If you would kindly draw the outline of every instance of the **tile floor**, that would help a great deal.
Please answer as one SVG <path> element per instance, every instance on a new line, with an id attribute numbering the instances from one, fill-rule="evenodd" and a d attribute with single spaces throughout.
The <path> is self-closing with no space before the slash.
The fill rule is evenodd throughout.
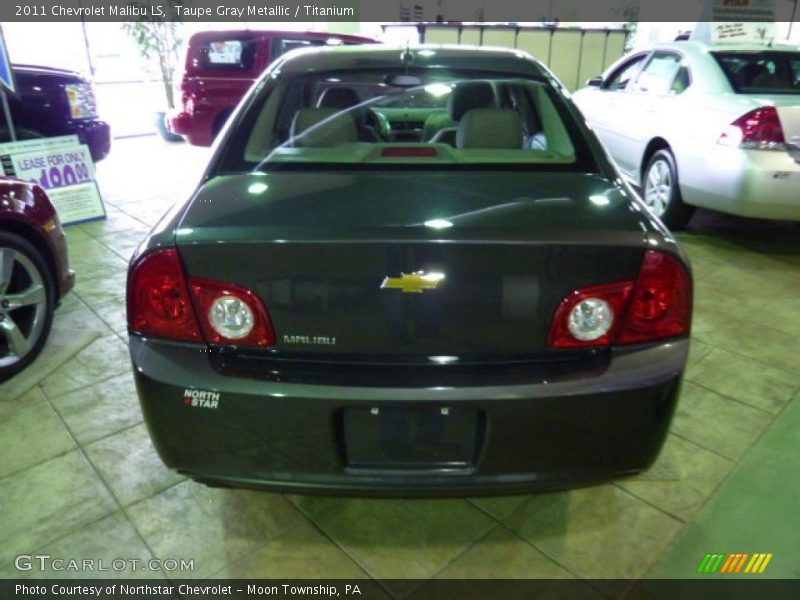
<path id="1" fill-rule="evenodd" d="M 681 238 L 693 262 L 696 278 L 696 309 L 691 363 L 671 435 L 657 464 L 642 476 L 597 487 L 535 496 L 444 500 L 375 500 L 308 497 L 206 488 L 167 471 L 154 453 L 141 418 L 131 378 L 125 338 L 124 287 L 127 259 L 142 237 L 174 201 L 183 200 L 199 177 L 209 151 L 184 145 L 168 145 L 155 138 L 118 140 L 109 158 L 97 167 L 108 210 L 108 220 L 70 227 L 68 234 L 78 285 L 56 315 L 55 330 L 93 330 L 101 335 L 17 402 L 3 404 L 0 386 L 0 522 L 0 577 L 27 576 L 14 570 L 11 560 L 16 554 L 42 552 L 65 558 L 194 558 L 195 572 L 168 574 L 172 577 L 329 577 L 407 579 L 482 577 L 585 578 L 690 577 L 706 551 L 775 551 L 774 572 L 796 578 L 800 546 L 795 531 L 799 496 L 797 451 L 800 427 L 800 227 L 702 214 Z M 395 581 L 385 589 L 390 597 L 411 597 L 420 583 Z M 601 596 L 617 592 L 596 581 L 591 584 Z M 146 574 L 128 570 L 119 575 L 138 577 Z"/>

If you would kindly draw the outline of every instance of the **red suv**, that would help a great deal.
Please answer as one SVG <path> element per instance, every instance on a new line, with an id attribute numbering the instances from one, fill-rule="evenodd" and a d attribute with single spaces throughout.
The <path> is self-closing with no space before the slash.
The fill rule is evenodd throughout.
<path id="1" fill-rule="evenodd" d="M 183 136 L 193 145 L 209 146 L 248 89 L 273 60 L 288 51 L 298 48 L 334 44 L 353 44 L 376 43 L 375 40 L 354 36 L 315 32 L 234 30 L 230 31 L 208 31 L 195 33 L 189 40 L 184 72 L 181 84 L 182 109 L 169 117 L 169 126 L 172 131 Z"/>

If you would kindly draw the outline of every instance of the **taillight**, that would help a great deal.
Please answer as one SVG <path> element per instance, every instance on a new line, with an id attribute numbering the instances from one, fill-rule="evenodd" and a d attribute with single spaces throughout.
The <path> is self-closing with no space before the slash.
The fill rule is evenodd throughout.
<path id="1" fill-rule="evenodd" d="M 637 280 L 583 288 L 572 293 L 563 300 L 556 312 L 548 340 L 549 346 L 557 348 L 577 348 L 644 343 L 689 334 L 692 299 L 691 284 L 688 273 L 680 261 L 668 254 L 654 251 L 646 251 Z"/>
<path id="2" fill-rule="evenodd" d="M 720 144 L 748 149 L 771 150 L 786 150 L 787 147 L 782 126 L 779 117 L 777 109 L 772 106 L 765 106 L 749 112 L 734 121 L 721 135 L 718 141 Z"/>
<path id="3" fill-rule="evenodd" d="M 632 344 L 685 335 L 689 333 L 691 321 L 692 299 L 692 289 L 689 275 L 682 263 L 671 255 L 648 250 L 645 255 L 623 324 L 616 340 L 616 344 Z"/>
<path id="4" fill-rule="evenodd" d="M 240 286 L 204 279 L 191 278 L 190 285 L 197 307 L 204 334 L 209 342 L 213 344 L 260 347 L 272 346 L 277 341 L 265 307 L 259 298 L 249 290 Z"/>
<path id="5" fill-rule="evenodd" d="M 244 287 L 206 279 L 186 279 L 178 251 L 174 249 L 165 249 L 146 255 L 135 265 L 131 274 L 128 293 L 128 325 L 131 332 L 143 335 L 182 341 L 227 345 L 265 347 L 275 343 L 275 335 L 266 309 L 258 297 Z"/>
<path id="6" fill-rule="evenodd" d="M 192 305 L 178 252 L 174 248 L 154 252 L 144 257 L 134 266 L 129 283 L 127 312 L 128 326 L 131 331 L 144 335 L 191 342 L 204 342 Z"/>
<path id="7" fill-rule="evenodd" d="M 559 348 L 607 346 L 614 340 L 622 319 L 629 296 L 634 287 L 634 282 L 620 282 L 612 284 L 593 286 L 574 291 L 561 302 L 552 325 L 549 338 L 549 346 Z"/>

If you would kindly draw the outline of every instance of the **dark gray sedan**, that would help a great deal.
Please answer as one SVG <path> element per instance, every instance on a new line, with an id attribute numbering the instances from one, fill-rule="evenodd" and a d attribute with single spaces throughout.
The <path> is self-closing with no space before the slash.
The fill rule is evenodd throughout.
<path id="1" fill-rule="evenodd" d="M 503 493 L 577 485 L 639 472 L 653 463 L 663 443 L 677 399 L 688 352 L 692 301 L 691 272 L 674 239 L 627 188 L 559 84 L 540 63 L 520 52 L 471 48 L 363 46 L 291 52 L 272 66 L 230 119 L 202 182 L 191 199 L 168 212 L 131 261 L 128 288 L 130 349 L 140 401 L 155 446 L 168 467 L 211 485 L 259 487 L 299 492 L 404 495 Z"/>

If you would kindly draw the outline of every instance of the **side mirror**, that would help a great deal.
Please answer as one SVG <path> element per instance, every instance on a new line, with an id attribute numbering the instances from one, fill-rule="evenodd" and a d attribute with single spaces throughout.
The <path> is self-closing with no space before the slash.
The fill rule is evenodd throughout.
<path id="1" fill-rule="evenodd" d="M 591 87 L 602 87 L 604 81 L 602 76 L 598 75 L 592 77 L 587 80 L 585 85 Z"/>

